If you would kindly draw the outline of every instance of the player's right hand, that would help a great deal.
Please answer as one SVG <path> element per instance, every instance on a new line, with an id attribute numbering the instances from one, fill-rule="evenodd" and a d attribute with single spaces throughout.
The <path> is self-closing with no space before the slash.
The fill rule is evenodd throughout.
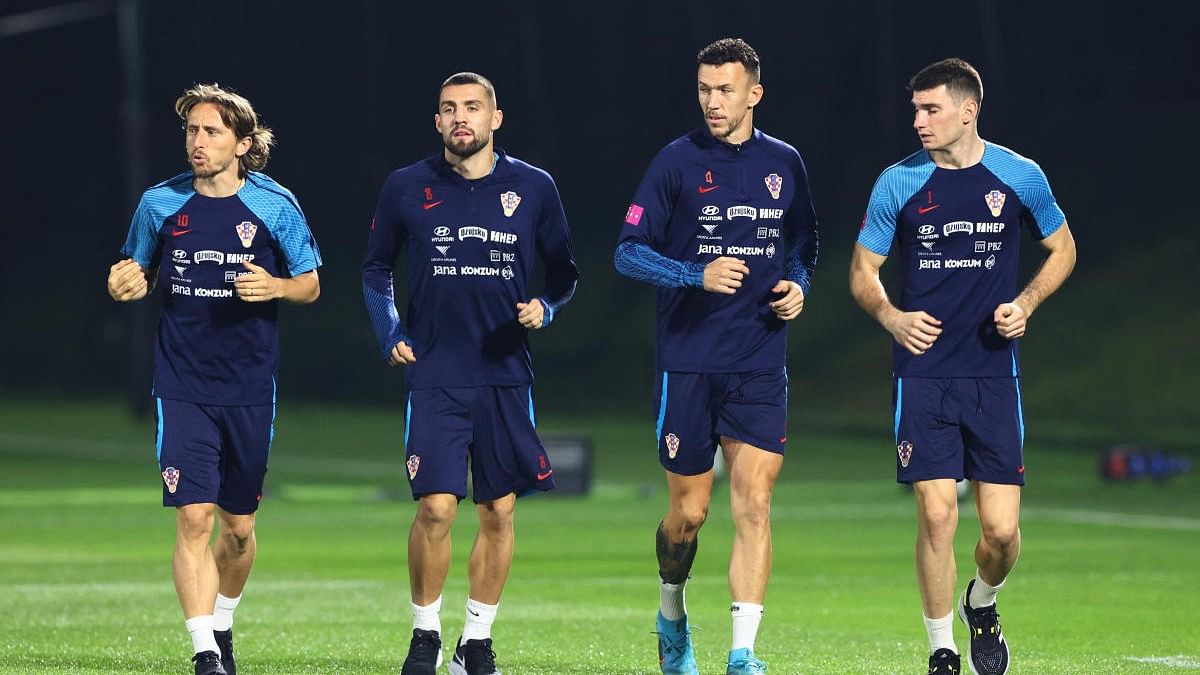
<path id="1" fill-rule="evenodd" d="M 410 364 L 416 361 L 415 355 L 411 347 L 403 341 L 394 345 L 389 356 L 388 364 L 393 367 Z"/>
<path id="2" fill-rule="evenodd" d="M 934 343 L 942 331 L 940 321 L 922 310 L 913 312 L 902 312 L 896 315 L 894 319 L 889 322 L 888 329 L 899 344 L 915 355 L 920 355 L 926 352 Z"/>
<path id="3" fill-rule="evenodd" d="M 705 266 L 703 274 L 703 289 L 710 292 L 725 294 L 734 294 L 742 285 L 743 278 L 751 272 L 743 260 L 726 256 L 722 256 L 712 261 Z"/>
<path id="4" fill-rule="evenodd" d="M 108 292 L 113 299 L 121 302 L 139 300 L 147 295 L 149 287 L 145 272 L 141 266 L 133 260 L 127 258 L 111 266 L 107 282 Z"/>

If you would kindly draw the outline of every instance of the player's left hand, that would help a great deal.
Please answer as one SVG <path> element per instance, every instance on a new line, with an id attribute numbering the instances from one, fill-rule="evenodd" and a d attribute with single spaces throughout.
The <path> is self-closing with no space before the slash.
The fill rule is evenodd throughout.
<path id="1" fill-rule="evenodd" d="M 774 293 L 783 293 L 784 295 L 778 299 L 768 304 L 779 318 L 786 321 L 796 318 L 803 311 L 805 297 L 801 286 L 793 281 L 782 279 L 770 290 Z"/>
<path id="2" fill-rule="evenodd" d="M 271 275 L 263 268 L 245 260 L 243 264 L 249 272 L 240 274 L 235 281 L 235 291 L 240 299 L 247 302 L 263 302 L 276 299 L 281 296 L 281 284 L 279 279 Z"/>
<path id="3" fill-rule="evenodd" d="M 1018 338 L 1024 335 L 1028 316 L 1024 309 L 1018 305 L 1010 302 L 1001 304 L 995 309 L 993 318 L 998 332 L 1002 337 L 1010 340 Z"/>
<path id="4" fill-rule="evenodd" d="M 527 328 L 536 330 L 542 328 L 545 310 L 545 308 L 540 299 L 534 298 L 527 302 L 521 302 L 517 303 L 516 307 L 518 311 L 518 320 L 521 325 Z"/>

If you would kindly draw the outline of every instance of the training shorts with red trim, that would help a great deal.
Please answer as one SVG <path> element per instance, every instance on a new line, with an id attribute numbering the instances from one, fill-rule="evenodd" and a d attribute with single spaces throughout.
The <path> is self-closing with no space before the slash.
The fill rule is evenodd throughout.
<path id="1" fill-rule="evenodd" d="M 893 388 L 897 481 L 903 483 L 942 478 L 976 480 L 989 483 L 1024 485 L 1023 439 L 1024 427 L 1019 381 L 1017 377 L 947 378 L 902 377 L 894 379 Z"/>
<path id="2" fill-rule="evenodd" d="M 786 441 L 788 387 L 785 367 L 737 373 L 695 373 L 662 371 L 657 378 L 655 396 L 657 417 L 656 432 L 661 465 L 670 472 L 682 475 L 699 475 L 712 469 L 717 445 L 721 436 L 732 438 L 761 449 L 783 455 Z"/>
<path id="3" fill-rule="evenodd" d="M 275 405 L 221 406 L 200 404 L 156 397 L 156 447 L 163 490 L 163 506 L 176 507 L 197 503 L 214 503 L 228 513 L 239 515 L 254 513 L 260 504 L 274 430 Z"/>
<path id="4" fill-rule="evenodd" d="M 532 389 L 529 385 L 413 389 L 409 392 L 405 428 L 406 470 L 414 499 L 433 493 L 455 494 L 460 500 L 467 496 L 468 456 L 473 496 L 475 503 L 490 501 L 514 492 L 518 495 L 553 489 L 552 467 L 535 429 L 536 421 Z"/>

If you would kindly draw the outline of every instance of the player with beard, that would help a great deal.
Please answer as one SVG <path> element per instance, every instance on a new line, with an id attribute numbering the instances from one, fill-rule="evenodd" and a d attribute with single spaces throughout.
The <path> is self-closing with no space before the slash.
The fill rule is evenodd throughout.
<path id="1" fill-rule="evenodd" d="M 494 148 L 493 135 L 503 121 L 491 82 L 476 73 L 454 74 L 441 85 L 435 125 L 443 140 L 444 152 L 391 173 L 382 187 L 362 269 L 364 297 L 383 359 L 391 366 L 405 366 L 408 392 L 405 422 L 406 469 L 418 508 L 408 538 L 408 560 L 414 628 L 402 675 L 431 675 L 442 662 L 440 608 L 451 555 L 450 531 L 460 501 L 467 496 L 468 459 L 479 526 L 468 565 L 469 589 L 463 633 L 455 645 L 450 671 L 458 675 L 497 674 L 491 629 L 513 556 L 513 519 L 517 495 L 553 488 L 552 468 L 536 433 L 528 331 L 547 327 L 573 295 L 578 277 L 567 222 L 555 183 L 547 173 Z M 394 298 L 393 271 L 399 251 L 406 249 L 409 297 L 406 321 L 400 321 Z M 546 269 L 542 294 L 533 298 L 526 288 L 538 258 Z"/>
<path id="2" fill-rule="evenodd" d="M 623 275 L 657 285 L 656 432 L 660 462 L 665 469 L 670 503 L 656 533 L 660 583 L 660 608 L 657 620 L 660 663 L 663 673 L 697 673 L 683 591 L 698 548 L 698 533 L 706 518 L 712 493 L 714 457 L 719 444 L 729 470 L 731 511 L 735 532 L 728 573 L 733 629 L 726 673 L 736 675 L 765 672 L 766 666 L 753 654 L 772 560 L 770 517 L 771 495 L 784 458 L 787 403 L 786 328 L 802 311 L 817 257 L 818 233 L 805 166 L 795 148 L 754 128 L 752 113 L 763 97 L 758 54 L 741 39 L 719 39 L 698 54 L 697 94 L 706 125 L 668 144 L 652 161 L 627 211 L 615 255 L 615 266 Z"/>
<path id="3" fill-rule="evenodd" d="M 233 649 L 233 617 L 256 555 L 255 515 L 259 506 L 274 430 L 278 341 L 278 300 L 308 304 L 318 299 L 320 255 L 294 195 L 261 172 L 269 157 L 272 135 L 260 122 L 248 99 L 214 85 L 195 85 L 176 100 L 175 111 L 183 121 L 190 170 L 146 190 L 134 214 L 121 260 L 110 268 L 107 290 L 120 302 L 141 300 L 157 286 L 162 289 L 163 301 L 157 336 L 153 388 L 157 418 L 156 449 L 161 472 L 164 506 L 175 507 L 177 534 L 172 568 L 175 586 L 193 644 L 195 675 L 237 675 Z M 218 535 L 210 547 L 215 521 L 219 523 Z"/>

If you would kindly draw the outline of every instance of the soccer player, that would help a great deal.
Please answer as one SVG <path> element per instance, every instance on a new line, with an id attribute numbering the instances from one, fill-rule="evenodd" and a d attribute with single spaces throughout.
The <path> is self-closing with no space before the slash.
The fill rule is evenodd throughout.
<path id="1" fill-rule="evenodd" d="M 444 152 L 391 173 L 381 189 L 362 273 L 365 300 L 383 358 L 392 366 L 407 366 L 408 401 L 405 419 L 406 467 L 417 510 L 408 538 L 408 559 L 414 628 L 402 675 L 431 675 L 442 662 L 440 609 L 451 553 L 450 531 L 460 500 L 467 496 L 468 456 L 479 527 L 469 560 L 469 591 L 464 632 L 456 643 L 449 671 L 457 675 L 497 674 L 491 629 L 512 560 L 515 497 L 553 487 L 552 469 L 536 432 L 528 331 L 546 328 L 573 295 L 578 277 L 567 223 L 556 185 L 546 172 L 497 150 L 493 138 L 503 119 L 492 83 L 481 75 L 461 71 L 442 82 L 434 123 L 444 143 Z M 393 269 L 400 249 L 407 249 L 409 301 L 406 322 L 401 323 L 394 300 Z M 537 258 L 545 268 L 544 294 L 532 298 L 526 288 Z"/>
<path id="2" fill-rule="evenodd" d="M 998 675 L 1008 670 L 1009 652 L 994 600 L 1019 556 L 1019 505 L 1024 476 L 1023 447 L 1024 435 L 1016 341 L 1026 332 L 1028 318 L 1069 276 L 1077 254 L 1070 230 L 1039 165 L 1009 149 L 981 139 L 976 128 L 983 96 L 980 74 L 962 59 L 946 59 L 922 69 L 909 83 L 916 115 L 913 124 L 923 148 L 883 171 L 873 188 L 851 263 L 850 284 L 855 300 L 893 336 L 897 481 L 913 485 L 918 519 L 916 567 L 930 649 L 929 673 L 959 673 L 960 659 L 952 636 L 955 566 L 952 546 L 958 520 L 956 480 L 973 480 L 981 534 L 975 549 L 977 572 L 958 600 L 956 611 L 970 633 L 968 660 L 972 673 Z M 1020 229 L 1027 229 L 1049 253 L 1031 281 L 1016 294 Z M 900 256 L 902 284 L 897 304 L 890 301 L 878 274 L 894 242 Z"/>
<path id="3" fill-rule="evenodd" d="M 180 95 L 174 108 L 184 123 L 186 152 L 191 169 L 150 188 L 143 194 L 121 253 L 127 257 L 111 266 L 107 286 L 116 301 L 137 301 L 159 286 L 164 296 L 157 336 L 153 391 L 157 412 L 156 446 L 163 487 L 163 505 L 176 508 L 177 535 L 173 560 L 173 577 L 195 653 L 193 657 L 195 675 L 236 675 L 232 638 L 233 615 L 254 561 L 256 544 L 254 528 L 273 434 L 278 356 L 278 300 L 311 304 L 319 295 L 320 254 L 294 194 L 259 171 L 267 164 L 273 139 L 246 98 L 214 85 L 197 85 Z M 221 522 L 214 547 L 210 548 L 215 516 Z"/>
<path id="4" fill-rule="evenodd" d="M 697 673 L 683 592 L 697 549 L 697 535 L 709 510 L 716 446 L 720 444 L 728 468 L 735 535 L 729 567 L 733 628 L 728 674 L 766 672 L 753 650 L 772 561 L 770 507 L 772 491 L 781 467 L 786 439 L 786 324 L 801 313 L 817 257 L 818 234 L 805 166 L 795 148 L 754 128 L 753 112 L 763 95 L 758 54 L 742 39 L 721 39 L 705 47 L 698 55 L 698 97 L 705 125 L 667 145 L 653 160 L 627 211 L 615 255 L 615 266 L 623 275 L 657 285 L 656 433 L 660 462 L 665 468 L 670 502 L 656 534 L 660 581 L 660 609 L 657 619 L 660 661 L 663 673 Z"/>

